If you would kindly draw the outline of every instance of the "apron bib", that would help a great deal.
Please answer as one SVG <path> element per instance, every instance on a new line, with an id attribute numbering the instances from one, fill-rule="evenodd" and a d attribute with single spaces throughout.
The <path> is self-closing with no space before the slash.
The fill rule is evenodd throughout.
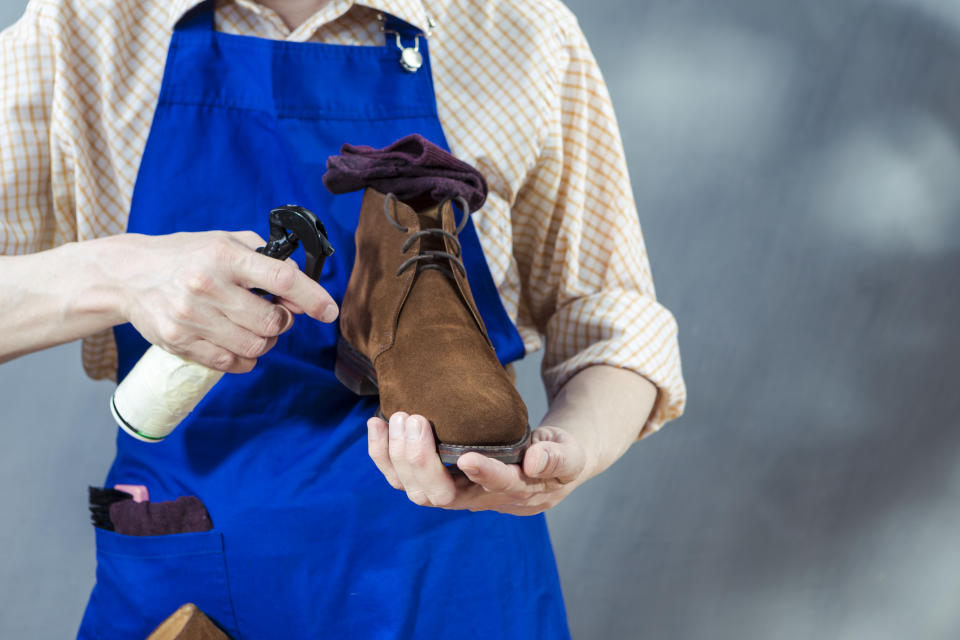
<path id="1" fill-rule="evenodd" d="M 155 502 L 193 494 L 205 503 L 215 527 L 209 532 L 135 538 L 97 529 L 97 580 L 78 636 L 82 638 L 141 639 L 180 605 L 192 601 L 236 639 L 365 638 L 566 638 L 568 634 L 559 582 L 544 518 L 419 508 L 389 486 L 367 455 L 365 420 L 377 409 L 377 399 L 355 397 L 333 377 L 338 328 L 301 316 L 250 374 L 226 375 L 176 431 L 161 443 L 142 443 L 118 431 L 117 456 L 105 483 L 145 484 Z M 326 159 L 347 142 L 380 147 L 413 132 L 447 147 L 437 114 L 426 41 L 419 38 L 424 65 L 416 74 L 403 71 L 396 46 L 369 47 L 283 42 L 218 33 L 213 29 L 213 3 L 205 2 L 178 23 L 171 41 L 160 97 L 135 187 L 127 231 L 148 234 L 218 229 L 267 231 L 267 212 L 276 206 L 293 202 L 314 211 L 325 225 L 336 252 L 327 262 L 320 283 L 341 303 L 354 259 L 354 236 L 362 193 L 334 196 L 321 185 Z M 500 300 L 471 223 L 460 233 L 475 299 L 502 362 L 522 357 L 523 345 Z M 121 380 L 149 345 L 129 324 L 115 328 Z M 411 46 L 418 29 L 390 17 L 386 27 L 400 32 Z"/>

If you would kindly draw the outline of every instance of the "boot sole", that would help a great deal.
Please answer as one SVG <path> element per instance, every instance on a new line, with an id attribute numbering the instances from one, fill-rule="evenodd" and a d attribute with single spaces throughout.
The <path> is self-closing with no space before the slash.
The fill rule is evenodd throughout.
<path id="1" fill-rule="evenodd" d="M 487 457 L 495 459 L 505 464 L 521 464 L 526 449 L 530 446 L 531 431 L 528 425 L 525 434 L 521 440 L 511 445 L 460 445 L 445 443 L 438 443 L 438 452 L 442 462 L 446 464 L 455 465 L 460 456 L 466 453 L 473 452 L 479 453 Z"/>
<path id="2" fill-rule="evenodd" d="M 379 391 L 375 369 L 369 359 L 355 349 L 344 339 L 339 337 L 337 347 L 337 357 L 335 365 L 335 374 L 338 380 L 354 393 L 361 396 L 378 395 Z M 500 445 L 466 445 L 438 442 L 437 450 L 443 463 L 449 465 L 455 465 L 460 456 L 466 453 L 475 452 L 500 461 L 506 464 L 517 464 L 521 462 L 524 454 L 530 443 L 532 433 L 528 424 L 523 437 L 517 443 Z M 375 414 L 382 419 L 387 420 L 380 407 Z"/>
<path id="3" fill-rule="evenodd" d="M 369 359 L 364 356 L 350 345 L 343 337 L 338 337 L 337 354 L 334 373 L 338 380 L 355 394 L 360 396 L 379 395 L 376 371 Z"/>

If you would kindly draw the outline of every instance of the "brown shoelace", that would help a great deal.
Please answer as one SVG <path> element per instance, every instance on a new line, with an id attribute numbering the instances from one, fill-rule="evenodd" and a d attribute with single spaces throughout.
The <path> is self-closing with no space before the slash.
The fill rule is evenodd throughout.
<path id="1" fill-rule="evenodd" d="M 464 214 L 455 231 L 451 233 L 441 228 L 434 228 L 422 229 L 412 234 L 402 246 L 401 251 L 405 254 L 418 239 L 436 238 L 440 239 L 449 238 L 455 248 L 456 254 L 440 250 L 426 249 L 404 261 L 396 271 L 397 277 L 412 265 L 416 264 L 418 269 L 436 269 L 445 272 L 448 276 L 453 277 L 452 271 L 446 266 L 446 262 L 456 265 L 462 276 L 466 278 L 466 271 L 460 256 L 462 250 L 457 236 L 462 230 L 466 224 L 469 209 L 466 200 L 461 197 L 444 200 L 438 207 L 439 212 L 448 203 L 456 201 L 459 205 Z M 396 221 L 396 207 L 397 197 L 392 193 L 387 193 L 384 202 L 384 214 L 392 226 L 403 233 L 407 233 L 409 229 Z"/>

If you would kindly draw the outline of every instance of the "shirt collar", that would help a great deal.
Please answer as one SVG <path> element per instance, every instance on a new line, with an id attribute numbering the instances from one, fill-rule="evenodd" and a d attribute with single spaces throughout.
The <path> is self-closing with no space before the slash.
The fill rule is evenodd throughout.
<path id="1" fill-rule="evenodd" d="M 428 19 L 426 9 L 421 0 L 364 0 L 360 2 L 356 2 L 352 4 L 360 4 L 370 8 L 396 17 L 422 30 L 426 33 L 428 28 Z M 172 29 L 186 12 L 200 4 L 202 0 L 173 0 L 168 3 L 169 11 L 169 23 Z"/>

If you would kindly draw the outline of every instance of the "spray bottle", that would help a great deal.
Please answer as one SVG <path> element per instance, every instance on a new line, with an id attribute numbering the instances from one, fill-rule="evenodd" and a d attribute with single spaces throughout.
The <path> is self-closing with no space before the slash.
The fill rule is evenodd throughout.
<path id="1" fill-rule="evenodd" d="M 223 376 L 223 372 L 213 370 L 170 353 L 157 346 L 151 346 L 118 386 L 111 398 L 110 409 L 117 424 L 132 437 L 145 442 L 159 442 L 171 433 Z M 271 210 L 269 216 L 270 236 L 267 244 L 256 252 L 281 260 L 287 259 L 302 242 L 305 253 L 305 273 L 315 281 L 319 279 L 325 259 L 334 253 L 322 224 L 313 213 L 302 207 L 288 205 Z M 263 290 L 253 290 L 259 295 L 268 295 Z"/>

